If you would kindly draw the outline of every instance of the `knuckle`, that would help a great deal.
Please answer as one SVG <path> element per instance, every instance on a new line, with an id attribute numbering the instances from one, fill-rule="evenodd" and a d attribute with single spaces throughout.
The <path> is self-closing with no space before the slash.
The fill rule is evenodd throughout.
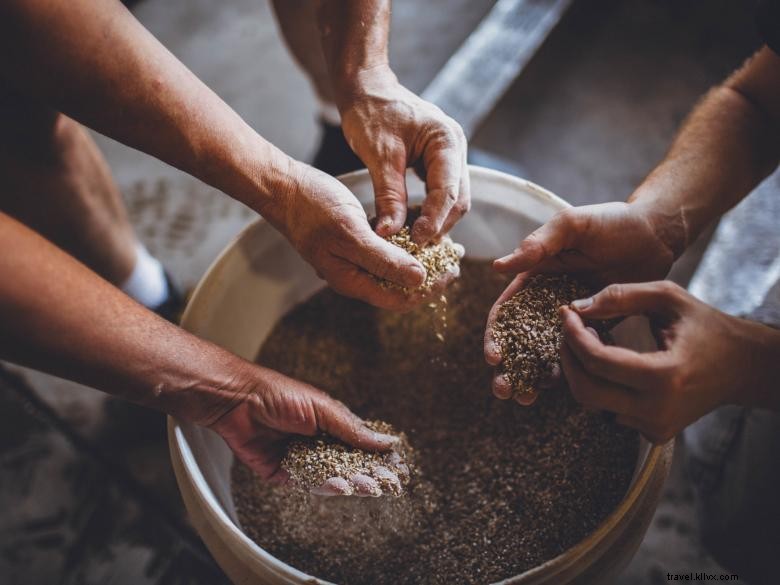
<path id="1" fill-rule="evenodd" d="M 577 231 L 581 224 L 580 214 L 578 212 L 575 208 L 567 208 L 560 211 L 554 216 L 553 221 L 554 223 L 559 225 L 561 228 L 572 231 Z"/>
<path id="2" fill-rule="evenodd" d="M 454 120 L 450 118 L 451 122 L 451 128 L 456 140 L 459 144 L 464 145 L 468 142 L 464 131 L 461 125 Z"/>
<path id="3" fill-rule="evenodd" d="M 441 189 L 443 203 L 449 207 L 454 207 L 458 202 L 459 196 L 458 187 L 451 185 L 447 185 Z"/>
<path id="4" fill-rule="evenodd" d="M 621 305 L 625 297 L 625 289 L 624 285 L 620 284 L 611 284 L 605 288 L 601 294 L 611 303 L 617 305 Z"/>
<path id="5" fill-rule="evenodd" d="M 665 296 L 669 298 L 678 298 L 681 296 L 682 288 L 675 283 L 669 280 L 663 280 L 658 283 L 657 288 L 660 293 Z"/>
<path id="6" fill-rule="evenodd" d="M 532 233 L 522 241 L 516 251 L 526 254 L 530 254 L 534 256 L 538 256 L 544 253 L 545 248 L 537 233 Z"/>
<path id="7" fill-rule="evenodd" d="M 470 200 L 465 200 L 461 199 L 454 205 L 453 209 L 454 213 L 459 217 L 466 215 L 470 210 Z"/>

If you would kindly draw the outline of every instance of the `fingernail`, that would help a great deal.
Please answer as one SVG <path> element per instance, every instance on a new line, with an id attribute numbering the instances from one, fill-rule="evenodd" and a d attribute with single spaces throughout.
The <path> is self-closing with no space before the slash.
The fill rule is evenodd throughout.
<path id="1" fill-rule="evenodd" d="M 500 364 L 502 360 L 502 358 L 499 345 L 493 340 L 489 340 L 486 344 L 484 353 L 485 359 L 488 364 L 492 366 L 496 366 Z"/>
<path id="2" fill-rule="evenodd" d="M 418 265 L 411 265 L 405 284 L 407 286 L 413 287 L 421 285 L 424 281 L 426 277 L 426 271 L 422 266 Z"/>
<path id="3" fill-rule="evenodd" d="M 511 385 L 504 374 L 495 375 L 493 382 L 493 394 L 498 398 L 504 400 L 511 398 L 513 391 Z"/>
<path id="4" fill-rule="evenodd" d="M 587 297 L 589 298 L 575 300 L 571 304 L 574 309 L 579 311 L 584 310 L 588 308 L 593 305 L 593 297 Z"/>
<path id="5" fill-rule="evenodd" d="M 376 228 L 377 233 L 381 235 L 386 234 L 391 227 L 393 222 L 391 217 L 384 217 L 380 219 L 377 225 L 377 230 Z"/>
<path id="6" fill-rule="evenodd" d="M 389 446 L 395 445 L 399 443 L 400 439 L 399 437 L 392 435 L 383 433 L 373 432 L 373 439 L 378 443 Z"/>
<path id="7" fill-rule="evenodd" d="M 384 480 L 390 483 L 399 487 L 401 486 L 400 480 L 396 474 L 386 467 L 382 466 L 373 466 L 372 471 L 374 477 L 380 480 Z"/>
<path id="8" fill-rule="evenodd" d="M 586 330 L 593 336 L 597 339 L 601 339 L 600 338 L 597 332 L 594 328 L 590 327 L 586 327 Z"/>
<path id="9" fill-rule="evenodd" d="M 358 473 L 351 476 L 349 479 L 352 484 L 355 488 L 355 495 L 362 497 L 378 497 L 382 495 L 382 491 L 375 479 L 367 475 Z"/>
<path id="10" fill-rule="evenodd" d="M 503 257 L 496 259 L 494 262 L 498 264 L 502 264 L 508 262 L 513 256 L 514 255 L 510 254 Z"/>
<path id="11" fill-rule="evenodd" d="M 339 477 L 331 477 L 324 482 L 321 486 L 315 487 L 310 490 L 311 495 L 324 496 L 336 496 L 341 495 L 348 496 L 353 494 L 354 490 L 351 484 L 346 479 Z"/>

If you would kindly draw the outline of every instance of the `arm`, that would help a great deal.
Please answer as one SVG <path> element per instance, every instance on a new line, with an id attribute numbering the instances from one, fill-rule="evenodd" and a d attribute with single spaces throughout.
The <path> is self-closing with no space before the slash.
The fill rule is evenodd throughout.
<path id="1" fill-rule="evenodd" d="M 491 365 L 499 365 L 501 358 L 492 336 L 492 326 L 499 304 L 516 292 L 531 272 L 559 272 L 578 273 L 598 287 L 613 283 L 640 282 L 664 278 L 675 260 L 707 225 L 738 202 L 777 166 L 780 155 L 780 58 L 765 47 L 720 86 L 706 95 L 686 121 L 665 158 L 635 191 L 626 203 L 611 203 L 566 209 L 526 238 L 515 251 L 494 263 L 500 272 L 519 273 L 493 308 L 488 321 L 485 338 L 485 358 Z"/>
<path id="2" fill-rule="evenodd" d="M 318 13 L 323 48 L 345 134 L 351 146 L 368 168 L 374 185 L 378 218 L 377 233 L 384 235 L 395 233 L 402 227 L 406 218 L 407 198 L 405 171 L 410 166 L 421 169 L 426 182 L 426 195 L 421 216 L 413 225 L 412 236 L 419 243 L 425 243 L 446 233 L 468 211 L 470 204 L 469 178 L 466 160 L 466 139 L 459 125 L 435 106 L 422 100 L 400 84 L 389 66 L 388 47 L 391 2 L 387 0 L 320 0 Z"/>
<path id="3" fill-rule="evenodd" d="M 614 203 L 567 209 L 557 214 L 552 220 L 525 239 L 513 253 L 496 261 L 495 267 L 502 272 L 563 271 L 590 273 L 601 284 L 663 278 L 673 262 L 706 226 L 741 200 L 776 167 L 780 158 L 780 58 L 765 47 L 720 86 L 705 96 L 685 122 L 666 157 L 630 196 L 627 204 Z"/>
<path id="4" fill-rule="evenodd" d="M 18 222 L 0 212 L 0 298 L 0 357 L 98 388 L 122 398 L 210 428 L 221 434 L 237 456 L 265 478 L 277 476 L 281 447 L 289 434 L 312 435 L 322 430 L 366 449 L 387 450 L 392 441 L 367 429 L 346 407 L 317 389 L 255 365 L 181 330 L 148 311 L 59 249 Z"/>
<path id="5" fill-rule="evenodd" d="M 336 290 L 382 307 L 401 308 L 408 302 L 396 291 L 380 288 L 369 274 L 412 288 L 424 280 L 424 269 L 412 257 L 379 238 L 370 230 L 364 211 L 353 195 L 339 181 L 293 160 L 262 138 L 140 25 L 118 0 L 10 0 L 0 3 L 0 72 L 18 89 L 40 99 L 102 133 L 152 155 L 199 178 L 253 208 L 274 225 Z"/>
<path id="6" fill-rule="evenodd" d="M 629 202 L 652 218 L 657 230 L 678 256 L 695 240 L 705 227 L 739 202 L 776 168 L 780 159 L 780 57 L 768 48 L 763 48 L 721 85 L 708 93 L 690 115 L 678 134 L 667 155 L 630 197 Z"/>

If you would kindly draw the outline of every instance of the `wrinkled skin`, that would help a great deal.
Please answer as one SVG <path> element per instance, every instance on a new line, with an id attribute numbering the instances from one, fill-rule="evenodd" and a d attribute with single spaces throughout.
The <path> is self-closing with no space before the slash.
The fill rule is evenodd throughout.
<path id="1" fill-rule="evenodd" d="M 406 168 L 414 166 L 426 183 L 426 193 L 421 215 L 412 225 L 412 239 L 420 245 L 437 240 L 447 233 L 470 208 L 470 185 L 466 160 L 467 148 L 466 139 L 460 126 L 434 105 L 423 100 L 399 84 L 390 69 L 378 68 L 361 75 L 361 90 L 350 97 L 342 111 L 342 127 L 350 146 L 367 166 L 374 186 L 377 215 L 377 233 L 384 236 L 396 233 L 404 224 L 407 209 Z"/>
<path id="2" fill-rule="evenodd" d="M 366 427 L 361 419 L 352 413 L 345 405 L 312 386 L 286 377 L 276 372 L 262 368 L 256 368 L 263 377 L 247 382 L 228 410 L 210 425 L 211 429 L 220 434 L 239 459 L 264 479 L 282 483 L 287 480 L 287 474 L 279 467 L 288 443 L 292 435 L 313 436 L 320 433 L 327 433 L 355 447 L 371 451 L 387 451 L 397 444 L 396 437 L 375 432 Z M 318 491 L 319 495 L 341 495 L 324 489 Z"/>

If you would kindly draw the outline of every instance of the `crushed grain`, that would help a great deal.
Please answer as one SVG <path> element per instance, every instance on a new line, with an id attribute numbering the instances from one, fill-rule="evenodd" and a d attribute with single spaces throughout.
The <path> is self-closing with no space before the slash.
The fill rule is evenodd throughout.
<path id="1" fill-rule="evenodd" d="M 523 288 L 500 306 L 493 329 L 493 336 L 501 351 L 502 359 L 500 370 L 509 382 L 516 394 L 528 393 L 539 389 L 539 384 L 554 374 L 559 367 L 562 338 L 562 323 L 557 310 L 562 306 L 568 305 L 573 301 L 591 296 L 594 291 L 584 284 L 567 275 L 548 275 L 540 274 L 530 278 Z M 600 322 L 590 323 L 603 339 L 609 339 L 606 325 Z"/>
<path id="2" fill-rule="evenodd" d="M 409 483 L 412 470 L 412 451 L 405 434 L 396 432 L 390 425 L 381 421 L 368 421 L 365 425 L 377 432 L 396 436 L 399 440 L 399 444 L 387 453 L 368 452 L 348 445 L 328 435 L 295 440 L 289 446 L 280 466 L 289 474 L 291 487 L 305 493 L 321 486 L 330 478 L 343 478 L 344 496 L 362 492 L 355 483 L 360 480 L 367 488 L 366 495 L 379 496 L 385 494 L 400 496 L 404 493 L 404 487 Z M 366 482 L 364 478 L 369 478 L 374 482 Z"/>
<path id="3" fill-rule="evenodd" d="M 558 389 L 543 393 L 532 408 L 494 399 L 490 391 L 492 371 L 483 361 L 482 340 L 488 310 L 508 282 L 486 263 L 464 260 L 462 277 L 448 287 L 448 330 L 443 342 L 436 338 L 433 325 L 436 318 L 427 306 L 402 314 L 383 311 L 325 290 L 295 308 L 278 323 L 263 346 L 258 359 L 262 364 L 323 388 L 365 418 L 385 420 L 406 433 L 415 450 L 416 468 L 403 498 L 315 498 L 261 482 L 246 468 L 237 464 L 233 470 L 233 496 L 240 524 L 247 535 L 276 557 L 308 574 L 337 583 L 382 585 L 427 584 L 438 585 L 491 583 L 517 575 L 554 557 L 584 539 L 615 507 L 626 493 L 637 458 L 638 436 L 606 415 L 582 410 L 566 391 Z"/>
<path id="4" fill-rule="evenodd" d="M 406 292 L 429 292 L 449 273 L 459 273 L 460 260 L 463 255 L 463 246 L 453 242 L 449 235 L 445 235 L 440 241 L 420 246 L 413 241 L 411 235 L 411 226 L 420 214 L 420 207 L 416 206 L 409 209 L 407 214 L 406 225 L 397 233 L 383 238 L 391 243 L 403 249 L 420 262 L 426 271 L 426 277 L 422 284 L 416 289 L 405 288 L 385 280 L 379 280 L 382 286 L 388 288 L 400 288 Z"/>

